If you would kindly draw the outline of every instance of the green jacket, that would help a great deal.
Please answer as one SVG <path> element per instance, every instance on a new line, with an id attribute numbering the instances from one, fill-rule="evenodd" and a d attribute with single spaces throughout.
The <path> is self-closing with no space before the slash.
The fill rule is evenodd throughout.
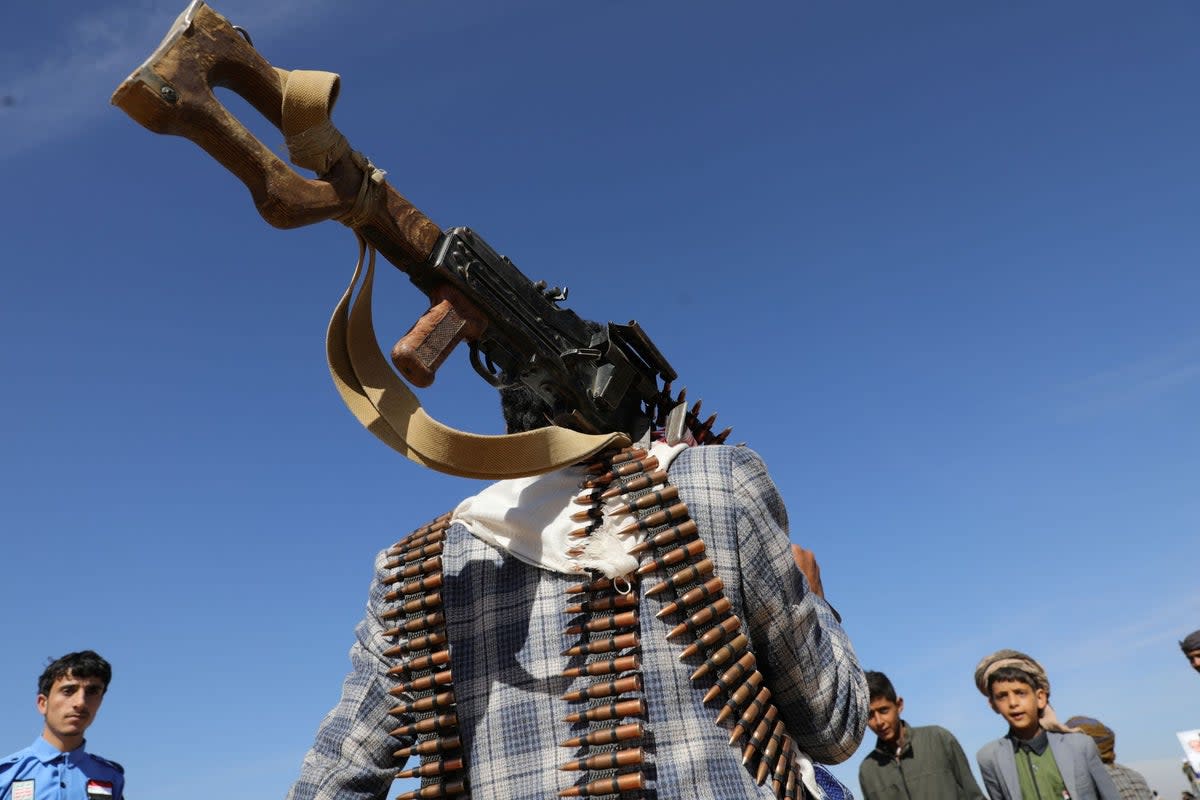
<path id="1" fill-rule="evenodd" d="M 904 743 L 898 756 L 892 749 L 879 743 L 859 767 L 859 782 L 865 800 L 987 800 L 972 775 L 962 747 L 950 732 L 939 726 L 912 727 L 902 721 L 902 739 Z"/>

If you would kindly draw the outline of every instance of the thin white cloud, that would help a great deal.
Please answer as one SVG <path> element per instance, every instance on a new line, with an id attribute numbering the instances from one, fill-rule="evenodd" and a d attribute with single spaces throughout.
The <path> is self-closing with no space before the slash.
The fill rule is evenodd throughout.
<path id="1" fill-rule="evenodd" d="M 1062 387 L 1067 411 L 1073 415 L 1094 415 L 1140 407 L 1175 391 L 1193 386 L 1200 382 L 1200 338 L 1184 339 L 1163 352 L 1147 354 L 1141 357 L 1092 374 Z"/>
<path id="2" fill-rule="evenodd" d="M 83 15 L 59 20 L 53 27 L 31 30 L 18 40 L 29 43 L 18 52 L 8 52 L 0 72 L 0 97 L 12 99 L 0 106 L 0 159 L 19 157 L 36 146 L 49 144 L 87 128 L 104 114 L 113 113 L 108 101 L 114 88 L 152 52 L 186 3 L 165 10 L 160 4 L 142 2 L 91 8 Z M 288 30 L 319 21 L 321 15 L 337 9 L 336 0 L 298 0 L 285 4 L 256 0 L 222 4 L 216 10 L 251 31 L 256 27 Z"/>

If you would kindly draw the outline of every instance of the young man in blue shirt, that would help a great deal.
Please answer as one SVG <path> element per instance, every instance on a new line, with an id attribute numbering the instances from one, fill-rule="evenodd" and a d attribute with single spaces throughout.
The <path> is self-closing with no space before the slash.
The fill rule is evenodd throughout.
<path id="1" fill-rule="evenodd" d="M 84 734 L 96 717 L 111 679 L 111 665 L 94 651 L 87 650 L 66 655 L 50 663 L 39 678 L 36 704 L 45 721 L 42 735 L 30 746 L 0 761 L 0 800 L 123 800 L 124 770 L 119 764 L 86 752 Z"/>

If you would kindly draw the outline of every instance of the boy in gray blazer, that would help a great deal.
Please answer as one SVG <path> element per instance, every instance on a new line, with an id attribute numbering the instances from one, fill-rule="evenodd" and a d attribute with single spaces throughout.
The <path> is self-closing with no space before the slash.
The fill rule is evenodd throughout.
<path id="1" fill-rule="evenodd" d="M 1121 800 L 1120 794 L 1104 766 L 1093 739 L 1059 723 L 1049 703 L 1050 687 L 1044 668 L 1029 656 L 1013 650 L 1001 650 L 982 660 L 975 672 L 976 685 L 987 698 L 991 708 L 1009 724 L 1008 734 L 982 747 L 977 756 L 986 791 L 992 800 Z"/>

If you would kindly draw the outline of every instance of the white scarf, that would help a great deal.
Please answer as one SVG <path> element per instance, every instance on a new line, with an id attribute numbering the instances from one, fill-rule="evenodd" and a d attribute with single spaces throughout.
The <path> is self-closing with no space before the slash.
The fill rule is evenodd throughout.
<path id="1" fill-rule="evenodd" d="M 582 492 L 580 485 L 587 475 L 585 467 L 572 466 L 539 476 L 499 481 L 461 502 L 452 514 L 451 521 L 462 523 L 473 536 L 536 567 L 566 574 L 580 574 L 589 569 L 597 570 L 611 578 L 627 575 L 637 569 L 637 558 L 627 554 L 644 536 L 641 532 L 618 535 L 619 531 L 636 519 L 630 514 L 613 515 L 608 513 L 623 501 L 618 497 L 605 501 L 602 521 L 584 540 L 569 537 L 570 532 L 585 526 L 586 522 L 572 521 L 571 515 L 587 507 L 573 502 Z M 667 470 L 674 458 L 688 446 L 682 443 L 672 446 L 659 442 L 649 447 L 649 454 L 658 458 L 658 469 Z M 573 557 L 568 551 L 582 544 L 585 552 Z"/>

